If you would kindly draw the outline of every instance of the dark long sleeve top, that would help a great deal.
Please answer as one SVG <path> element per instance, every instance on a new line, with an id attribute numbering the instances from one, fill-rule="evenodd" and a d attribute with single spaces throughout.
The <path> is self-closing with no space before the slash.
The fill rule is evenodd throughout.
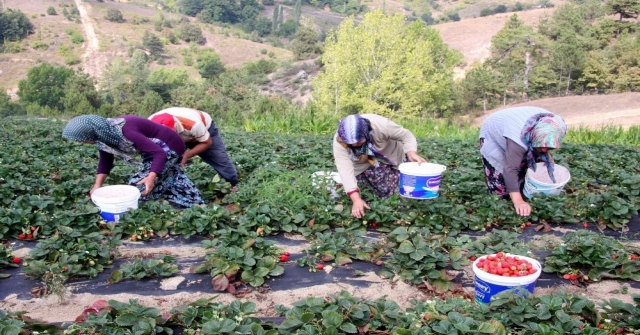
<path id="1" fill-rule="evenodd" d="M 123 136 L 132 142 L 135 149 L 142 155 L 152 157 L 152 161 L 150 171 L 160 175 L 166 162 L 166 154 L 162 148 L 151 140 L 153 137 L 162 141 L 172 150 L 176 152 L 179 156 L 183 155 L 186 149 L 184 142 L 176 132 L 165 126 L 161 125 L 142 117 L 131 115 L 121 116 L 126 122 L 122 129 Z M 114 155 L 100 150 L 100 156 L 97 173 L 100 174 L 109 174 L 113 167 Z"/>
<path id="2" fill-rule="evenodd" d="M 521 170 L 521 165 L 526 153 L 526 149 L 521 146 L 512 140 L 507 138 L 506 141 L 506 147 L 503 176 L 505 181 L 506 190 L 508 193 L 520 191 L 520 185 L 518 181 L 518 175 Z"/>

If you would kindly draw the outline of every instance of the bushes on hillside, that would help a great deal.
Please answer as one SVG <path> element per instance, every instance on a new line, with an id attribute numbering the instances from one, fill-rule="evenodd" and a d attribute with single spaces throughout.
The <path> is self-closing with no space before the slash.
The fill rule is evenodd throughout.
<path id="1" fill-rule="evenodd" d="M 121 11 L 117 9 L 111 8 L 107 10 L 107 13 L 105 17 L 106 20 L 113 22 L 121 23 L 125 21 L 125 20 Z"/>
<path id="2" fill-rule="evenodd" d="M 34 33 L 34 27 L 25 14 L 18 10 L 9 9 L 0 11 L 0 44 L 2 44 L 6 41 L 18 41 L 24 38 L 28 35 Z"/>

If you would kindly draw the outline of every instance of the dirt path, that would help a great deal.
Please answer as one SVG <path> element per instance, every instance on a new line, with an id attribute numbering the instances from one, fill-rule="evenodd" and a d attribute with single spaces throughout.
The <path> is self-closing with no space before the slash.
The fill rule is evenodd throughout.
<path id="1" fill-rule="evenodd" d="M 544 108 L 563 117 L 569 127 L 578 127 L 582 126 L 594 129 L 600 128 L 604 125 L 610 125 L 627 127 L 640 124 L 640 93 L 633 92 L 615 94 L 583 96 L 575 96 L 552 98 L 520 103 L 510 105 L 490 111 L 475 119 L 474 125 L 481 125 L 485 118 L 494 112 L 510 107 L 527 106 L 534 106 Z"/>
<path id="2" fill-rule="evenodd" d="M 84 30 L 87 41 L 85 45 L 85 51 L 82 56 L 85 66 L 85 72 L 95 78 L 99 78 L 106 64 L 106 58 L 99 54 L 99 42 L 95 32 L 95 23 L 89 14 L 90 14 L 91 7 L 87 5 L 81 0 L 74 0 L 79 11 L 83 29 Z"/>

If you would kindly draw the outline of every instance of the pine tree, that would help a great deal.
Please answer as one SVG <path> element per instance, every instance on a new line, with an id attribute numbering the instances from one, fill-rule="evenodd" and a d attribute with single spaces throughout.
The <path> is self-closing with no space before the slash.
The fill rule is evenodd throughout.
<path id="1" fill-rule="evenodd" d="M 301 0 L 297 0 L 295 7 L 294 18 L 295 25 L 296 29 L 296 31 L 298 30 L 301 13 Z"/>
<path id="2" fill-rule="evenodd" d="M 273 10 L 272 27 L 272 32 L 275 33 L 277 32 L 278 26 L 278 16 L 280 7 L 279 5 L 275 5 Z"/>
<path id="3" fill-rule="evenodd" d="M 279 19 L 278 27 L 278 31 L 281 28 L 284 21 L 284 8 L 283 6 L 279 6 L 279 14 L 278 21 Z"/>

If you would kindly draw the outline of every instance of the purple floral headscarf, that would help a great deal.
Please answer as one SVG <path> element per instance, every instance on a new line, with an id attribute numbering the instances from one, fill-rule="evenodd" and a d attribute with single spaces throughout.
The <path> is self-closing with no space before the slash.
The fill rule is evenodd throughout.
<path id="1" fill-rule="evenodd" d="M 527 154 L 526 158 L 528 167 L 534 171 L 536 170 L 536 157 L 544 162 L 547 168 L 551 180 L 555 183 L 554 168 L 554 163 L 552 162 L 548 153 L 537 152 L 534 148 L 548 148 L 552 149 L 559 148 L 564 137 L 567 131 L 567 125 L 561 120 L 557 121 L 554 114 L 548 113 L 543 113 L 532 116 L 527 122 L 521 133 L 521 142 L 527 146 Z"/>
<path id="2" fill-rule="evenodd" d="M 339 142 L 349 149 L 350 156 L 353 161 L 362 161 L 366 159 L 373 165 L 378 160 L 390 165 L 395 165 L 395 163 L 387 157 L 375 147 L 373 139 L 373 130 L 369 120 L 360 116 L 359 114 L 352 114 L 340 120 L 337 132 Z M 356 147 L 351 145 L 364 140 L 366 140 L 362 146 Z"/>

